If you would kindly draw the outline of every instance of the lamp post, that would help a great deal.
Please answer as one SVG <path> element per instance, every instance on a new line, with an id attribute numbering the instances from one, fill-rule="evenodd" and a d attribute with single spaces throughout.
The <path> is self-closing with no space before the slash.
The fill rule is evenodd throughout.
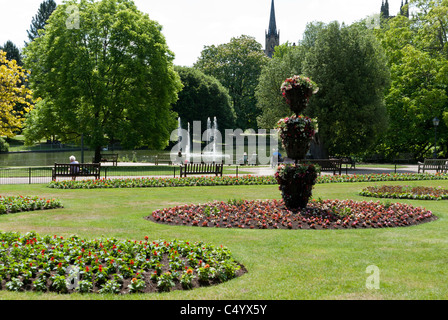
<path id="1" fill-rule="evenodd" d="M 435 143 L 433 157 L 435 159 L 437 159 L 437 127 L 439 126 L 440 122 L 440 121 L 437 117 L 433 119 L 433 123 L 435 130 Z"/>

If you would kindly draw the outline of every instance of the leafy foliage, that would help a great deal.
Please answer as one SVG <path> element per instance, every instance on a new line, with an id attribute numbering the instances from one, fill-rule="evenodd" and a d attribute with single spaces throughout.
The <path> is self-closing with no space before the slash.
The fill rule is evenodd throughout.
<path id="1" fill-rule="evenodd" d="M 154 292 L 156 287 L 161 291 L 170 291 L 181 278 L 188 285 L 186 289 L 192 289 L 192 282 L 206 265 L 217 270 L 225 270 L 227 278 L 215 273 L 203 284 L 207 286 L 229 280 L 237 276 L 237 271 L 242 268 L 233 258 L 230 251 L 223 246 L 215 247 L 204 242 L 170 241 L 159 240 L 149 241 L 148 237 L 140 241 L 122 240 L 113 238 L 83 239 L 75 235 L 65 238 L 61 236 L 39 235 L 34 232 L 23 234 L 12 232 L 0 232 L 0 280 L 0 288 L 12 291 L 23 291 L 27 290 L 43 292 L 52 291 L 63 293 L 90 293 L 111 294 L 145 292 Z M 166 262 L 175 259 L 179 262 L 179 268 L 175 270 Z"/>
<path id="2" fill-rule="evenodd" d="M 37 13 L 32 19 L 31 25 L 29 30 L 27 31 L 29 40 L 30 42 L 39 36 L 39 31 L 43 31 L 47 22 L 47 21 L 57 6 L 56 2 L 53 0 L 44 0 L 40 5 Z"/>
<path id="3" fill-rule="evenodd" d="M 445 119 L 438 128 L 439 144 L 443 146 L 438 155 L 448 154 L 446 134 L 448 132 L 446 112 L 448 101 L 448 36 L 447 32 L 448 20 L 447 16 L 448 8 L 448 0 L 415 0 L 410 3 L 415 7 L 413 16 L 409 19 L 400 15 L 383 23 L 383 28 L 376 31 L 378 37 L 387 54 L 388 62 L 391 72 L 391 87 L 386 93 L 386 104 L 390 121 L 390 128 L 383 134 L 376 150 L 385 154 L 393 156 L 401 152 L 412 152 L 419 159 L 429 156 L 434 146 L 434 127 L 432 123 L 433 118 Z"/>
<path id="4" fill-rule="evenodd" d="M 54 120 L 50 114 L 57 114 L 58 134 L 61 141 L 78 139 L 84 134 L 85 143 L 95 149 L 95 160 L 99 160 L 101 148 L 111 141 L 119 141 L 124 148 L 131 148 L 145 146 L 156 149 L 162 149 L 167 146 L 171 132 L 176 126 L 175 115 L 170 107 L 177 99 L 177 93 L 181 88 L 181 82 L 172 64 L 173 55 L 168 48 L 159 24 L 138 10 L 132 0 L 104 0 L 96 2 L 72 0 L 58 6 L 49 19 L 44 33 L 25 48 L 25 62 L 33 71 L 31 82 L 37 96 L 46 101 L 37 108 L 39 123 L 49 124 Z M 66 22 L 70 17 L 67 9 L 69 5 L 77 6 L 79 15 L 79 27 L 67 28 Z M 36 123 L 29 126 L 37 129 Z M 31 116 L 31 123 L 37 117 Z M 52 107 L 51 112 L 44 109 Z"/>
<path id="5" fill-rule="evenodd" d="M 184 89 L 179 93 L 179 100 L 174 104 L 173 109 L 181 118 L 183 123 L 197 121 L 201 121 L 201 127 L 204 131 L 207 127 L 207 118 L 217 117 L 219 124 L 222 128 L 233 128 L 235 121 L 235 114 L 230 96 L 227 89 L 214 77 L 206 75 L 198 69 L 183 67 L 175 67 L 176 72 L 179 74 Z"/>
<path id="6" fill-rule="evenodd" d="M 311 101 L 307 112 L 312 117 L 319 118 L 319 134 L 322 142 L 330 154 L 337 155 L 356 154 L 364 150 L 375 142 L 379 133 L 387 127 L 386 111 L 384 103 L 384 91 L 387 87 L 389 79 L 387 63 L 383 50 L 371 31 L 361 25 L 341 26 L 335 22 L 326 26 L 318 33 L 314 45 L 308 52 L 303 72 L 313 79 L 321 89 Z"/>
<path id="7" fill-rule="evenodd" d="M 31 91 L 22 83 L 27 81 L 27 71 L 20 67 L 15 60 L 8 60 L 4 51 L 0 50 L 0 135 L 4 135 L 10 137 L 14 136 L 17 131 L 21 128 L 25 118 L 25 113 L 30 111 L 32 109 L 31 98 Z M 17 110 L 15 106 L 19 104 L 24 105 L 23 110 Z"/>
<path id="8" fill-rule="evenodd" d="M 262 68 L 266 64 L 268 60 L 260 44 L 252 37 L 243 35 L 238 38 L 232 38 L 229 43 L 216 46 L 206 46 L 202 52 L 200 57 L 194 66 L 207 74 L 216 77 L 228 90 L 233 102 L 233 106 L 236 113 L 236 127 L 243 130 L 257 128 L 257 118 L 259 111 L 256 106 L 255 91 Z"/>

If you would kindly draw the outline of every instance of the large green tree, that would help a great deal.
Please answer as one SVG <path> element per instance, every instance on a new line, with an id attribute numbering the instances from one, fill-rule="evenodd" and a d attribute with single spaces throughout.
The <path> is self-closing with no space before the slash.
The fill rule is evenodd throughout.
<path id="1" fill-rule="evenodd" d="M 218 121 L 219 127 L 226 128 L 234 128 L 235 114 L 230 96 L 227 89 L 214 77 L 206 75 L 199 70 L 188 67 L 175 67 L 176 72 L 179 74 L 184 89 L 179 93 L 179 100 L 174 104 L 173 109 L 179 116 L 184 124 L 188 122 L 192 124 L 195 121 L 201 121 L 201 126 L 203 131 L 207 129 L 207 119 L 216 117 Z"/>
<path id="2" fill-rule="evenodd" d="M 435 141 L 433 121 L 434 117 L 447 120 L 438 126 L 439 136 L 439 155 L 448 156 L 448 139 L 446 139 L 448 117 L 444 116 L 448 109 L 448 16 L 448 0 L 415 0 L 410 3 L 417 10 L 412 10 L 413 14 L 409 19 L 400 15 L 383 23 L 383 27 L 376 32 L 387 54 L 392 80 L 390 89 L 386 93 L 386 104 L 390 120 L 390 127 L 382 136 L 376 150 L 391 158 L 400 153 L 412 153 L 419 159 L 432 156 Z"/>
<path id="3" fill-rule="evenodd" d="M 86 0 L 77 1 L 71 0 L 59 5 L 49 19 L 44 33 L 27 46 L 25 50 L 25 63 L 32 71 L 31 84 L 37 97 L 41 97 L 44 101 L 36 110 L 40 115 L 29 117 L 45 123 L 58 122 L 58 137 L 64 141 L 84 137 L 84 141 L 95 150 L 95 161 L 99 161 L 101 149 L 111 141 L 119 141 L 124 148 L 132 148 L 145 146 L 156 149 L 164 148 L 168 143 L 171 131 L 176 128 L 176 116 L 172 110 L 172 105 L 177 99 L 177 92 L 181 90 L 182 85 L 173 65 L 173 55 L 169 50 L 159 24 L 138 10 L 132 0 L 104 0 L 100 1 Z M 52 118 L 51 114 L 57 114 L 57 118 Z"/>
<path id="4" fill-rule="evenodd" d="M 256 41 L 253 37 L 243 35 L 237 38 L 232 38 L 229 43 L 218 45 L 206 46 L 201 53 L 199 58 L 194 67 L 199 69 L 205 73 L 218 79 L 229 91 L 232 100 L 236 115 L 236 127 L 243 130 L 250 129 L 257 129 L 257 118 L 260 112 L 256 105 L 255 91 L 258 84 L 258 79 L 261 73 L 262 67 L 267 63 L 268 59 L 263 50 L 261 44 Z"/>
<path id="5" fill-rule="evenodd" d="M 307 111 L 310 116 L 318 118 L 319 124 L 319 135 L 324 148 L 332 155 L 353 155 L 363 151 L 375 142 L 379 134 L 387 128 L 387 121 L 384 100 L 384 91 L 389 83 L 390 77 L 384 52 L 371 30 L 360 24 L 355 24 L 347 26 L 334 22 L 329 24 L 318 33 L 314 45 L 309 49 L 304 66 L 304 73 L 312 78 L 319 85 L 320 90 L 311 103 Z"/>

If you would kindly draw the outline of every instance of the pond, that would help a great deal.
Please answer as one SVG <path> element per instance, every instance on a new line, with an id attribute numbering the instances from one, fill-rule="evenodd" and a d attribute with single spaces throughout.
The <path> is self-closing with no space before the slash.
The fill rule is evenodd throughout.
<path id="1" fill-rule="evenodd" d="M 80 163 L 82 155 L 80 150 L 77 151 L 44 152 L 28 152 L 6 153 L 0 154 L 0 167 L 12 167 L 23 166 L 27 167 L 38 166 L 51 166 L 55 163 L 68 163 L 71 155 L 75 156 Z M 153 162 L 154 156 L 160 153 L 159 151 L 145 150 L 126 151 L 122 150 L 118 151 L 103 151 L 106 153 L 119 153 L 119 161 L 134 162 Z M 92 162 L 94 151 L 84 151 L 84 162 Z"/>

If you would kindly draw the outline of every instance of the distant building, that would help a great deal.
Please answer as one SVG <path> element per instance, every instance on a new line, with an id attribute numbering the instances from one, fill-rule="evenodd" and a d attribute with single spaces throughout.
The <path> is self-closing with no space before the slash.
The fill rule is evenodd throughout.
<path id="1" fill-rule="evenodd" d="M 266 32 L 266 36 L 265 53 L 268 57 L 272 58 L 274 52 L 274 48 L 280 44 L 280 33 L 277 29 L 276 22 L 275 11 L 274 0 L 272 0 L 271 7 L 270 19 L 269 24 L 269 28 Z"/>
<path id="2" fill-rule="evenodd" d="M 381 12 L 381 17 L 385 19 L 389 19 L 395 17 L 390 15 L 389 4 L 388 0 L 384 1 L 386 2 L 382 1 Z M 403 4 L 403 0 L 402 0 L 399 14 L 409 18 L 409 5 L 408 0 L 404 3 Z"/>

